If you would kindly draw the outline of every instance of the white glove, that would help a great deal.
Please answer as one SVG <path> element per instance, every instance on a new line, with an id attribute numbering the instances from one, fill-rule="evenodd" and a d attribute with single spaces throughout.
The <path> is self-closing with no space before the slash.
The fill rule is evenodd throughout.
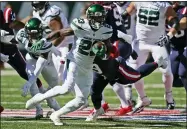
<path id="1" fill-rule="evenodd" d="M 5 36 L 6 35 L 10 33 L 4 30 L 0 30 L 1 36 Z"/>
<path id="2" fill-rule="evenodd" d="M 0 53 L 0 58 L 2 62 L 8 62 L 9 60 L 9 56 L 7 55 L 3 55 L 5 54 Z"/>
<path id="3" fill-rule="evenodd" d="M 26 97 L 30 89 L 31 85 L 32 84 L 28 81 L 27 81 L 22 88 L 22 91 L 21 96 Z"/>
<path id="4" fill-rule="evenodd" d="M 163 35 L 161 36 L 160 36 L 159 40 L 156 44 L 160 46 L 161 47 L 162 47 L 166 45 L 170 42 L 170 39 L 168 35 Z"/>

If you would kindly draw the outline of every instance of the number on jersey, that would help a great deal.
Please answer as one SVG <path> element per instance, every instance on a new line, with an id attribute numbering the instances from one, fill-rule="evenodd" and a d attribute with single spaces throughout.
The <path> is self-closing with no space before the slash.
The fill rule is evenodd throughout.
<path id="1" fill-rule="evenodd" d="M 151 25 L 149 26 L 158 26 L 158 22 L 160 13 L 159 10 L 154 10 L 142 9 L 142 7 L 139 11 L 138 18 L 139 16 L 139 23 Z"/>

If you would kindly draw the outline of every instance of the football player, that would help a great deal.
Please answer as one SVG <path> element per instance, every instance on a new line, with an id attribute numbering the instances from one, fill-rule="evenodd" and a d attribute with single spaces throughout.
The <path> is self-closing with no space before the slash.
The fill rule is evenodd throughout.
<path id="1" fill-rule="evenodd" d="M 172 88 L 173 76 L 171 71 L 171 67 L 169 59 L 169 55 L 164 45 L 169 43 L 170 39 L 174 36 L 179 28 L 179 21 L 177 17 L 175 12 L 168 2 L 131 2 L 128 8 L 124 11 L 123 16 L 125 17 L 134 13 L 136 13 L 137 20 L 136 21 L 136 38 L 134 41 L 133 45 L 133 49 L 138 53 L 138 57 L 137 60 L 130 60 L 131 63 L 133 68 L 137 68 L 141 65 L 144 64 L 148 56 L 148 55 L 150 51 L 155 61 L 157 59 L 161 56 L 164 56 L 164 58 L 168 58 L 168 66 L 165 70 L 161 68 L 161 72 L 163 73 L 162 79 L 165 86 L 165 97 L 167 105 L 167 109 L 174 109 L 175 105 L 172 93 Z M 135 112 L 137 111 L 141 111 L 145 105 L 146 106 L 147 106 L 151 104 L 151 100 L 147 98 L 146 93 L 145 95 L 144 88 L 143 79 L 142 79 L 135 83 L 135 88 L 136 88 L 138 92 L 139 98 L 138 104 L 136 106 Z M 169 32 L 165 35 L 165 22 L 166 18 L 169 21 L 172 27 Z"/>
<path id="2" fill-rule="evenodd" d="M 26 68 L 26 64 L 25 60 L 15 44 L 17 43 L 16 41 L 12 40 L 10 40 L 14 38 L 14 30 L 9 27 L 10 26 L 16 22 L 15 19 L 14 14 L 11 8 L 6 8 L 3 16 L 3 12 L 1 10 L 1 21 L 0 28 L 4 30 L 1 30 L 1 61 L 6 62 L 12 66 L 23 79 L 28 80 L 28 76 L 25 70 Z M 36 114 L 35 118 L 38 119 L 42 117 L 43 117 L 43 111 L 41 105 L 37 105 L 36 108 Z M 37 85 L 41 93 L 42 91 L 42 94 L 45 90 L 42 85 L 41 81 L 37 78 L 36 83 L 37 81 Z M 31 88 L 31 94 L 34 92 Z M 18 29 L 22 28 L 19 25 Z M 11 39 L 10 37 L 11 35 Z"/>
<path id="3" fill-rule="evenodd" d="M 65 16 L 62 11 L 61 8 L 55 5 L 50 5 L 49 2 L 41 1 L 33 1 L 31 4 L 33 8 L 33 17 L 35 17 L 42 21 L 42 25 L 45 29 L 44 30 L 46 34 L 46 35 L 53 31 L 54 31 L 69 27 L 69 24 L 66 17 Z M 65 60 L 65 57 L 68 51 L 69 51 L 68 44 L 72 44 L 74 41 L 74 37 L 72 36 L 68 36 L 64 38 L 59 37 L 59 38 L 52 41 L 52 42 L 57 48 L 60 51 L 61 55 L 57 55 L 56 57 L 53 53 L 52 57 L 55 67 L 57 70 L 59 78 L 59 81 L 63 80 L 63 72 Z"/>
<path id="4" fill-rule="evenodd" d="M 109 39 L 112 35 L 113 31 L 110 25 L 104 23 L 106 14 L 105 10 L 102 5 L 94 4 L 89 7 L 86 12 L 86 18 L 77 18 L 73 20 L 71 24 L 71 28 L 67 29 L 60 30 L 62 37 L 69 35 L 75 35 L 77 38 L 76 43 L 74 43 L 70 52 L 68 53 L 67 58 L 69 61 L 67 77 L 63 85 L 64 86 L 56 86 L 50 90 L 43 94 L 38 94 L 34 96 L 34 97 L 27 101 L 26 106 L 27 109 L 32 108 L 36 104 L 48 98 L 69 93 L 73 88 L 75 92 L 75 98 L 67 103 L 60 110 L 56 111 L 51 114 L 50 118 L 54 123 L 56 125 L 63 125 L 60 120 L 60 116 L 76 110 L 86 103 L 89 100 L 87 100 L 91 86 L 93 83 L 93 73 L 92 68 L 94 59 L 96 55 L 103 57 L 106 52 L 110 51 L 110 49 L 106 49 L 104 44 L 94 51 L 92 50 L 95 43 L 103 41 L 107 45 L 105 46 L 111 45 Z"/>
<path id="5" fill-rule="evenodd" d="M 31 18 L 26 24 L 24 28 L 18 31 L 17 36 L 16 34 L 16 39 L 18 43 L 22 44 L 27 51 L 26 58 L 26 71 L 28 75 L 28 81 L 24 84 L 23 89 L 22 95 L 25 96 L 27 95 L 29 89 L 32 90 L 31 95 L 33 96 L 38 93 L 38 90 L 35 84 L 35 82 L 40 73 L 41 73 L 43 77 L 48 84 L 49 85 L 49 89 L 57 85 L 58 83 L 58 77 L 57 72 L 52 61 L 52 53 L 56 54 L 57 53 L 58 55 L 58 52 L 51 42 L 48 42 L 44 40 L 41 40 L 43 37 L 43 30 L 42 25 L 40 20 L 36 18 Z M 48 104 L 48 106 L 56 110 L 60 109 L 60 107 L 56 101 L 56 100 L 51 98 L 47 100 Z"/>
<path id="6" fill-rule="evenodd" d="M 112 86 L 117 84 L 122 86 L 128 84 L 134 83 L 140 79 L 148 75 L 154 71 L 157 67 L 163 67 L 163 68 L 167 67 L 167 61 L 163 59 L 163 57 L 160 58 L 155 62 L 147 64 L 145 64 L 141 66 L 136 70 L 127 65 L 126 60 L 121 57 L 122 56 L 117 57 L 118 55 L 119 54 L 115 54 L 115 56 L 111 55 L 107 60 L 103 60 L 97 57 L 96 58 L 94 62 L 94 66 L 93 70 L 96 71 L 93 73 L 98 75 L 96 76 L 94 76 L 94 82 L 91 88 L 91 99 L 93 103 L 94 107 L 94 109 L 87 118 L 86 121 L 95 121 L 99 115 L 101 115 L 105 113 L 105 110 L 103 106 L 101 106 L 101 102 L 102 96 L 101 94 L 104 89 L 107 85 L 109 82 Z M 124 106 L 123 114 L 115 114 L 118 115 L 123 115 L 127 113 L 132 111 L 132 107 L 128 105 L 125 108 Z M 119 51 L 116 49 L 112 49 L 117 51 Z M 117 52 L 112 52 L 115 53 L 119 53 Z"/>

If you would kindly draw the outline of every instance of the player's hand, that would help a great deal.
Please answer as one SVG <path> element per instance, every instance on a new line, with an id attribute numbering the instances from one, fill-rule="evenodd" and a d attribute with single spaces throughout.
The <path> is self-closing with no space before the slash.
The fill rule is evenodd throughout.
<path id="1" fill-rule="evenodd" d="M 138 57 L 138 55 L 134 49 L 131 54 L 131 57 L 134 59 L 132 60 L 136 60 Z"/>
<path id="2" fill-rule="evenodd" d="M 3 55 L 5 54 L 0 53 L 0 58 L 2 62 L 8 62 L 9 60 L 9 56 L 7 55 Z"/>
<path id="3" fill-rule="evenodd" d="M 162 35 L 159 39 L 159 41 L 154 44 L 156 44 L 160 46 L 161 47 L 165 46 L 166 45 L 170 42 L 170 39 L 168 35 Z"/>
<path id="4" fill-rule="evenodd" d="M 5 36 L 6 35 L 10 33 L 4 30 L 0 30 L 0 32 L 1 36 Z"/>
<path id="5" fill-rule="evenodd" d="M 21 96 L 26 97 L 30 89 L 31 85 L 31 83 L 27 81 L 24 85 L 21 90 L 22 91 Z"/>

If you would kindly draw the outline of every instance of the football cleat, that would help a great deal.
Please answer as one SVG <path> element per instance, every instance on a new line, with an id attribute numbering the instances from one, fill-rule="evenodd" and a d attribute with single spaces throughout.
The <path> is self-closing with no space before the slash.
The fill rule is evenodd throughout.
<path id="1" fill-rule="evenodd" d="M 50 115 L 50 119 L 54 122 L 53 123 L 58 126 L 63 125 L 63 123 L 61 122 L 59 117 L 57 116 L 55 112 L 54 112 Z"/>
<path id="2" fill-rule="evenodd" d="M 39 93 L 37 94 L 30 99 L 26 102 L 26 109 L 30 109 L 34 107 L 35 106 L 37 105 L 35 104 L 41 103 L 39 102 L 43 101 L 42 96 L 44 94 Z"/>
<path id="3" fill-rule="evenodd" d="M 138 100 L 137 105 L 136 105 L 134 110 L 133 110 L 132 114 L 137 113 L 139 113 L 144 110 L 144 107 L 151 105 L 152 101 L 146 96 L 142 98 L 139 97 Z"/>
<path id="4" fill-rule="evenodd" d="M 87 118 L 86 121 L 96 121 L 98 116 L 99 116 L 105 113 L 104 109 L 102 108 L 104 107 L 101 107 L 97 110 L 94 109 Z"/>
<path id="5" fill-rule="evenodd" d="M 0 113 L 3 112 L 4 108 L 0 105 Z"/>
<path id="6" fill-rule="evenodd" d="M 36 109 L 36 114 L 35 119 L 38 120 L 42 118 L 43 118 L 43 109 Z"/>
<path id="7" fill-rule="evenodd" d="M 126 114 L 127 113 L 131 112 L 132 110 L 132 106 L 130 106 L 123 108 L 121 107 L 115 114 L 115 115 L 120 116 L 122 116 Z"/>
<path id="8" fill-rule="evenodd" d="M 168 110 L 173 110 L 175 107 L 175 102 L 172 95 L 172 92 L 169 92 L 165 94 L 164 97 L 166 100 L 166 105 Z M 169 98 L 171 100 L 172 98 L 172 102 L 168 102 Z"/>
<path id="9" fill-rule="evenodd" d="M 160 67 L 164 69 L 166 69 L 167 65 L 168 65 L 168 61 L 167 58 L 163 59 L 165 58 L 161 57 L 155 62 L 159 65 L 157 66 Z"/>

